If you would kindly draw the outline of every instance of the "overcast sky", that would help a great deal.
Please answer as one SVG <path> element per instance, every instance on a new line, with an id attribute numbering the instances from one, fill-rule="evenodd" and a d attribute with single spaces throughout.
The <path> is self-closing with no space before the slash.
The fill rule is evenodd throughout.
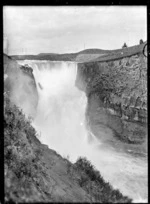
<path id="1" fill-rule="evenodd" d="M 51 53 L 51 52 L 60 53 L 75 52 L 90 48 L 109 49 L 120 49 L 125 41 L 129 47 L 130 46 L 138 44 L 140 39 L 147 40 L 147 8 L 144 6 L 45 6 L 4 6 L 3 9 L 4 41 L 4 51 L 6 52 L 6 48 L 9 44 L 9 54 L 26 54 Z"/>

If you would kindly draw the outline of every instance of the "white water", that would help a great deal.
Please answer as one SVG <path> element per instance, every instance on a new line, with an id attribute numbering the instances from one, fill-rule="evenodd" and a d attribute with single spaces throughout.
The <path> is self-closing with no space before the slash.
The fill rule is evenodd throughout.
<path id="1" fill-rule="evenodd" d="M 104 179 L 112 184 L 114 188 L 118 188 L 122 193 L 134 199 L 134 202 L 147 202 L 147 164 L 144 159 L 132 157 L 132 156 L 125 153 L 120 153 L 115 150 L 107 147 L 92 134 L 89 134 L 85 127 L 85 112 L 87 100 L 84 92 L 78 90 L 75 86 L 75 82 L 77 69 L 77 65 L 75 63 L 67 62 L 36 61 L 26 60 L 18 63 L 23 64 L 29 64 L 33 69 L 33 73 L 35 78 L 39 96 L 39 99 L 37 111 L 33 124 L 36 129 L 41 135 L 40 139 L 42 143 L 46 144 L 51 148 L 55 150 L 63 156 L 69 155 L 72 162 L 75 162 L 79 156 L 86 156 L 95 166 L 100 172 Z M 101 134 L 105 134 L 102 131 Z"/>

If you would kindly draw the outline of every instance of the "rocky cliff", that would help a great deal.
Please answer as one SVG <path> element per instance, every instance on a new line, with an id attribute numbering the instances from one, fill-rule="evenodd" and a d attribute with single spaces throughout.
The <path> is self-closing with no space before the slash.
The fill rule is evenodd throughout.
<path id="1" fill-rule="evenodd" d="M 143 49 L 145 44 L 137 46 L 135 51 L 135 49 L 130 52 L 130 48 L 124 48 L 120 53 L 115 56 L 113 53 L 113 56 L 100 58 L 94 61 L 83 63 L 78 64 L 78 67 L 76 83 L 77 87 L 86 92 L 88 100 L 87 115 L 89 119 L 90 123 L 96 122 L 110 128 L 115 132 L 119 139 L 125 142 L 137 144 L 141 144 L 145 141 L 147 133 L 146 134 L 147 118 L 147 58 L 143 54 Z"/>

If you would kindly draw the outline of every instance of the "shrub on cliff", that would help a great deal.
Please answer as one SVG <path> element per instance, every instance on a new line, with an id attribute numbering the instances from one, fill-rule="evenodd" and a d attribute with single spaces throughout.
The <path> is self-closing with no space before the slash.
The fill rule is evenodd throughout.
<path id="1" fill-rule="evenodd" d="M 78 180 L 79 185 L 85 189 L 91 196 L 91 199 L 93 196 L 95 200 L 93 201 L 104 203 L 131 203 L 132 200 L 126 196 L 123 196 L 122 193 L 121 194 L 119 190 L 114 190 L 111 185 L 107 182 L 104 181 L 100 174 L 90 162 L 84 157 L 80 157 L 76 162 L 74 165 L 75 169 L 80 173 L 80 177 Z"/>

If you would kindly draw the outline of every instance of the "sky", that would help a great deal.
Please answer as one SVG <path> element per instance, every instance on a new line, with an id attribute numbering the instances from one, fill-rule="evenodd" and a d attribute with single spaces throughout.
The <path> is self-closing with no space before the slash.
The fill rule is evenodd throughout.
<path id="1" fill-rule="evenodd" d="M 17 54 L 28 54 L 51 53 L 71 53 L 80 51 L 84 49 L 95 48 L 112 50 L 121 48 L 125 41 L 128 46 L 138 45 L 140 39 L 147 40 L 147 6 L 3 6 L 3 22 L 4 52 L 10 55 Z"/>

